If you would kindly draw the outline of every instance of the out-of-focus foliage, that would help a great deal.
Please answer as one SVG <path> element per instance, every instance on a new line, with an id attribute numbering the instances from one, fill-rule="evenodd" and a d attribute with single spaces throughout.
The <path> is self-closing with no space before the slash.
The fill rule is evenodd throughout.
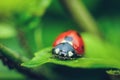
<path id="1" fill-rule="evenodd" d="M 13 37 L 16 35 L 16 31 L 14 27 L 14 26 L 9 24 L 8 26 L 8 24 L 0 23 L 0 39 L 4 39 L 8 38 Z"/>
<path id="2" fill-rule="evenodd" d="M 96 6 L 97 6 L 103 1 L 101 0 L 82 0 L 83 2 L 85 4 L 89 11 L 92 11 L 96 10 Z M 81 0 L 80 0 L 80 1 L 81 1 Z"/>
<path id="3" fill-rule="evenodd" d="M 23 12 L 27 12 L 28 14 L 28 15 L 32 13 L 34 15 L 42 16 L 44 14 L 45 10 L 48 6 L 50 4 L 51 0 L 2 0 L 4 1 L 0 1 L 0 13 L 4 15 L 13 15 L 14 12 L 19 13 Z"/>
<path id="4" fill-rule="evenodd" d="M 9 38 L 9 35 L 12 36 L 14 35 L 15 31 L 13 31 L 13 27 L 11 27 L 11 23 L 12 24 L 13 24 L 12 26 L 15 26 L 19 28 L 22 27 L 29 27 L 24 29 L 30 29 L 28 28 L 32 29 L 36 27 L 36 25 L 37 27 L 40 21 L 39 19 L 40 19 L 39 17 L 43 16 L 43 15 L 45 12 L 48 6 L 50 5 L 51 1 L 52 0 L 24 0 L 26 1 L 20 0 L 2 0 L 4 1 L 0 1 L 0 21 L 5 23 L 5 25 L 9 26 L 8 29 L 6 27 L 3 28 L 2 25 L 2 23 L 0 29 L 1 34 L 0 35 L 4 35 L 5 38 L 6 36 L 6 32 L 9 34 L 7 35 Z M 36 17 L 37 15 L 37 19 Z M 0 38 L 2 38 L 1 36 Z M 10 31 L 9 29 L 10 28 Z M 9 30 L 9 33 L 8 31 Z"/>
<path id="5" fill-rule="evenodd" d="M 119 36 L 120 32 L 120 26 L 119 19 L 120 21 L 120 16 L 116 15 L 117 16 L 112 17 L 114 16 L 110 17 L 112 16 L 109 17 L 107 16 L 105 17 L 101 17 L 98 21 L 98 22 L 100 26 L 101 31 L 102 31 L 105 36 L 106 40 L 107 41 L 111 44 L 112 44 L 117 47 L 120 48 L 120 34 Z"/>
<path id="6" fill-rule="evenodd" d="M 24 35 L 28 41 L 30 41 L 30 44 L 33 48 L 32 49 L 36 50 L 34 46 L 34 37 L 33 39 L 34 34 L 33 34 L 35 30 L 31 30 L 31 29 L 33 29 L 37 27 L 35 26 L 39 27 L 38 24 L 39 26 L 40 19 L 44 14 L 47 8 L 50 4 L 53 1 L 51 0 L 3 0 L 1 1 L 0 2 L 0 43 L 4 44 L 5 45 L 21 55 L 26 56 L 26 54 L 24 53 L 26 53 L 24 48 L 23 48 L 19 42 L 20 41 L 18 37 L 18 29 L 19 29 L 25 33 L 24 34 Z M 7 70 L 1 67 L 5 67 L 2 65 L 0 65 L 0 73 L 1 71 L 0 79 L 16 79 L 20 78 L 19 79 L 23 78 L 23 76 L 19 76 L 19 74 L 18 74 L 14 71 L 12 72 L 10 76 L 9 75 L 9 74 L 11 71 L 7 69 Z M 3 71 L 6 71 L 4 75 Z M 29 32 L 24 32 L 26 30 L 27 31 Z M 30 36 L 31 38 L 27 37 Z M 30 30 L 32 31 L 30 33 Z M 29 38 L 30 40 L 28 40 Z M 25 26 L 25 29 L 24 28 Z M 30 35 L 31 34 L 33 35 Z"/>

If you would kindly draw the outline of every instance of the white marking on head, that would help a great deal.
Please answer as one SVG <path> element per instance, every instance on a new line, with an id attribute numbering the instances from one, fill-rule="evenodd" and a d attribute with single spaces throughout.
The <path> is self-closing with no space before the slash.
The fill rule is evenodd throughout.
<path id="1" fill-rule="evenodd" d="M 57 48 L 55 50 L 56 54 L 58 54 L 60 50 L 61 49 Z"/>
<path id="2" fill-rule="evenodd" d="M 60 43 L 64 43 L 68 41 L 64 40 Z"/>
<path id="3" fill-rule="evenodd" d="M 70 50 L 68 53 L 69 58 L 70 57 L 74 55 L 73 54 Z"/>
<path id="4" fill-rule="evenodd" d="M 70 44 L 71 45 L 72 45 L 74 44 L 70 41 L 63 40 L 61 43 L 66 43 L 66 42 Z"/>
<path id="5" fill-rule="evenodd" d="M 67 42 L 71 45 L 73 45 L 73 43 L 69 41 Z"/>

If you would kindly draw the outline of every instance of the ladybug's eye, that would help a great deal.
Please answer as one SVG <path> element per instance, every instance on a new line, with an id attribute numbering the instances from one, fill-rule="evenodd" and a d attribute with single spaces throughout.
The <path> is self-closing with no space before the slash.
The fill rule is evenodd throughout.
<path id="1" fill-rule="evenodd" d="M 73 56 L 73 52 L 69 51 L 68 54 L 69 57 Z"/>

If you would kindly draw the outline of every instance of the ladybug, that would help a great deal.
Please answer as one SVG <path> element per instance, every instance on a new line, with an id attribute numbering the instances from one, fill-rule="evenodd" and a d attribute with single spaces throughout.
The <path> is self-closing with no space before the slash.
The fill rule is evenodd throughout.
<path id="1" fill-rule="evenodd" d="M 77 31 L 73 30 L 68 30 L 68 31 L 61 33 L 56 39 L 53 44 L 53 47 L 52 52 L 53 56 L 63 60 L 74 59 L 79 58 L 77 57 L 83 56 L 84 52 L 84 45 L 83 40 L 81 36 Z"/>

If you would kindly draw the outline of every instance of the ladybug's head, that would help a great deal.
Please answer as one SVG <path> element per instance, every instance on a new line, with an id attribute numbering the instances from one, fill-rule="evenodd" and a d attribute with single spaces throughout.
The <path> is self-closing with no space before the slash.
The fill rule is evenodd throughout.
<path id="1" fill-rule="evenodd" d="M 58 58 L 61 59 L 65 60 L 70 59 L 72 59 L 76 57 L 77 56 L 73 47 L 68 43 L 63 43 L 59 44 L 54 48 L 52 50 L 53 55 Z"/>

